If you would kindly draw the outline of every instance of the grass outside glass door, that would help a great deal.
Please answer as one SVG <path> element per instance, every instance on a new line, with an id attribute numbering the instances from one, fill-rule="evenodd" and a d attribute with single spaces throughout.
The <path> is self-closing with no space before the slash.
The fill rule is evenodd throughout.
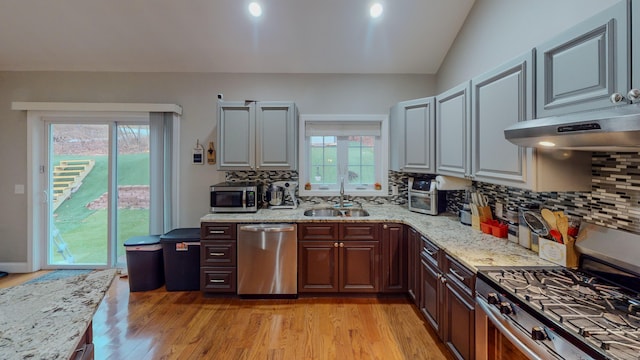
<path id="1" fill-rule="evenodd" d="M 103 124 L 76 124 L 54 123 L 50 124 L 49 171 L 49 238 L 46 254 L 46 266 L 51 268 L 76 267 L 108 267 L 124 262 L 123 242 L 130 236 L 149 234 L 149 125 L 121 125 L 115 122 Z M 110 204 L 117 204 L 117 210 L 111 212 Z"/>

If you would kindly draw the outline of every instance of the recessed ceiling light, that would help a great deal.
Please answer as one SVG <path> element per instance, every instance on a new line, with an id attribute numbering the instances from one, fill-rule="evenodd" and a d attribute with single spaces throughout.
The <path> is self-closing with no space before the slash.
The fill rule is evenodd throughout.
<path id="1" fill-rule="evenodd" d="M 257 17 L 261 16 L 262 12 L 262 9 L 260 4 L 256 2 L 251 2 L 248 7 L 249 11 L 252 16 Z"/>
<path id="2" fill-rule="evenodd" d="M 370 16 L 373 18 L 377 18 L 382 15 L 383 10 L 383 6 L 379 3 L 374 3 L 370 8 Z"/>

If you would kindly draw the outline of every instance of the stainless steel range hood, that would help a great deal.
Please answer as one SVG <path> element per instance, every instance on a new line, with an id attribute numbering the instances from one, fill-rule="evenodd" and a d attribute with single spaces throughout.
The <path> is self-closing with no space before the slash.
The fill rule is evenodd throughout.
<path id="1" fill-rule="evenodd" d="M 610 151 L 631 152 L 640 151 L 640 104 L 632 104 L 594 111 L 583 112 L 524 121 L 520 122 L 509 127 L 504 130 L 505 138 L 514 144 L 528 147 L 581 150 L 588 151 Z"/>

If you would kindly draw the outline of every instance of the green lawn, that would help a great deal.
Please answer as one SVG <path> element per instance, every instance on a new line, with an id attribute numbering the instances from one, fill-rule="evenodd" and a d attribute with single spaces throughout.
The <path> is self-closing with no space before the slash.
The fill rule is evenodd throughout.
<path id="1" fill-rule="evenodd" d="M 107 210 L 89 210 L 86 205 L 104 194 L 107 190 L 107 156 L 59 156 L 54 158 L 54 165 L 65 159 L 92 159 L 96 161 L 94 167 L 84 180 L 82 186 L 58 207 L 54 214 L 54 222 L 73 257 L 76 264 L 105 264 L 107 260 Z M 118 179 L 119 185 L 149 185 L 149 153 L 144 153 L 119 155 L 118 172 Z M 119 256 L 124 254 L 123 242 L 131 236 L 145 235 L 149 233 L 148 217 L 149 209 L 136 210 L 120 209 L 118 219 L 118 242 L 117 247 Z M 53 258 L 54 262 L 64 262 L 62 255 L 56 252 Z"/>

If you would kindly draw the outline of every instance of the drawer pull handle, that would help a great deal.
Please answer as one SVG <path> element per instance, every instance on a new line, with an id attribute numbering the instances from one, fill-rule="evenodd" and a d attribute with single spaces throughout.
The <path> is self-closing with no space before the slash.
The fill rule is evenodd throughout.
<path id="1" fill-rule="evenodd" d="M 226 253 L 221 253 L 217 252 L 213 253 L 213 252 L 208 254 L 211 256 L 224 256 L 225 254 Z"/>
<path id="2" fill-rule="evenodd" d="M 224 234 L 224 230 L 211 230 L 210 229 L 209 234 Z"/>
<path id="3" fill-rule="evenodd" d="M 217 279 L 211 279 L 210 282 L 213 283 L 223 283 L 224 281 L 225 280 Z"/>
<path id="4" fill-rule="evenodd" d="M 434 255 L 435 257 L 435 252 L 427 248 L 424 248 L 424 250 L 428 255 L 433 257 Z"/>
<path id="5" fill-rule="evenodd" d="M 464 282 L 465 280 L 465 278 L 459 274 L 458 273 L 455 269 L 449 269 L 449 272 L 461 281 Z"/>

